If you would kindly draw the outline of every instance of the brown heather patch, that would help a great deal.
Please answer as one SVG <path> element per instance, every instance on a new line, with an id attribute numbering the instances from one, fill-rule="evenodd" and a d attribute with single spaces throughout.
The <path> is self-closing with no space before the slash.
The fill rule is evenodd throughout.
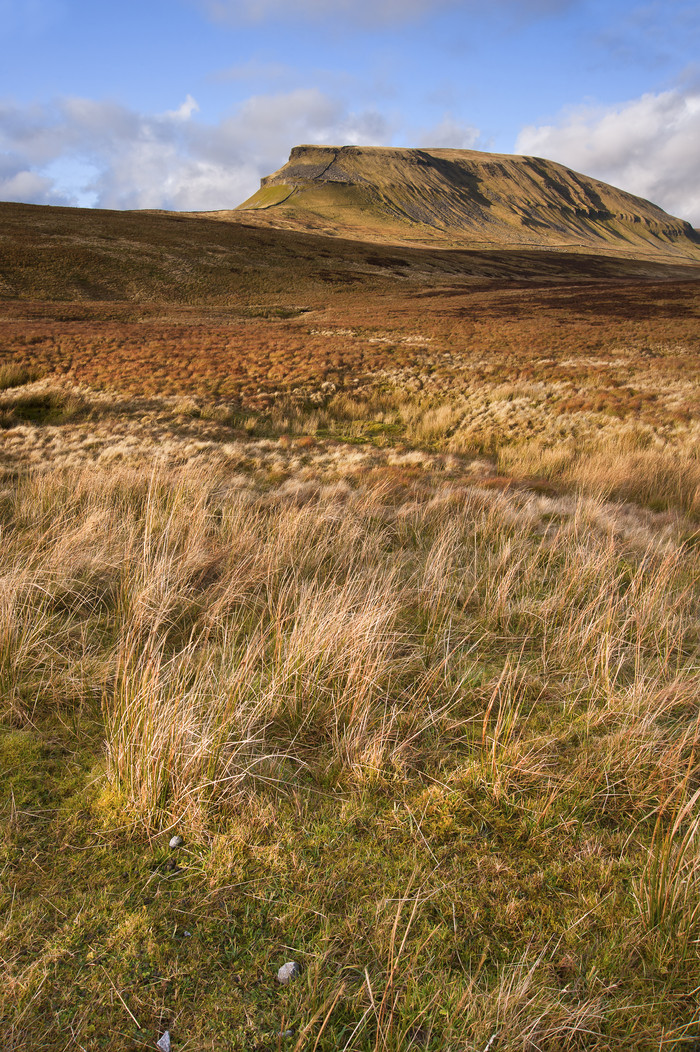
<path id="1" fill-rule="evenodd" d="M 574 310 L 558 290 L 486 290 L 469 287 L 419 298 L 398 288 L 367 298 L 339 294 L 295 318 L 241 317 L 242 307 L 229 310 L 169 307 L 167 321 L 155 309 L 102 303 L 70 305 L 43 303 L 38 311 L 20 302 L 2 302 L 2 362 L 136 394 L 188 394 L 259 404 L 299 388 L 317 389 L 324 381 L 344 388 L 377 373 L 400 371 L 402 383 L 432 394 L 455 395 L 469 385 L 547 385 L 551 412 L 596 412 L 653 423 L 685 422 L 697 409 L 699 285 L 688 282 L 678 285 L 621 285 L 615 290 L 616 314 L 606 302 L 608 287 L 592 286 L 585 290 L 589 311 Z M 675 314 L 664 309 L 672 290 L 679 297 Z M 642 294 L 647 308 L 638 317 L 634 312 Z"/>

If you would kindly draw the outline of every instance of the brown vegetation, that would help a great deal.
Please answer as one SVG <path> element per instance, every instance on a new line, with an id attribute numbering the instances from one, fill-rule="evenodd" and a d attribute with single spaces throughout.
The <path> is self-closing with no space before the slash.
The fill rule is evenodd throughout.
<path id="1" fill-rule="evenodd" d="M 692 270 L 552 254 L 413 253 L 193 220 L 187 237 L 173 218 L 73 214 L 41 209 L 24 246 L 14 239 L 2 275 L 12 287 L 0 304 L 0 960 L 0 1044 L 10 1052 L 151 1048 L 166 1028 L 176 1049 L 344 1052 L 534 1052 L 691 1047 L 698 1029 L 700 909 L 698 724 L 700 471 L 697 401 L 700 286 Z M 98 236 L 122 232 L 111 256 L 93 271 Z M 303 965 L 298 980 L 279 988 L 275 970 L 292 957 Z M 221 249 L 207 283 L 204 245 Z M 176 830 L 186 839 L 175 855 L 166 846 Z M 250 262 L 230 278 L 232 253 Z"/>

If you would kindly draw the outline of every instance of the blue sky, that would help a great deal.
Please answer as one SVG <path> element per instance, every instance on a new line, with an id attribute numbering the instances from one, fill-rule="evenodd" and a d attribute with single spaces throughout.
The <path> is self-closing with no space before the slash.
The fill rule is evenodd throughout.
<path id="1" fill-rule="evenodd" d="M 471 148 L 544 155 L 649 198 L 700 227 L 700 6 L 697 1 L 563 0 L 255 0 L 123 0 L 120 4 L 87 0 L 0 0 L 0 199 L 118 208 L 151 207 L 201 209 L 233 207 L 257 188 L 259 178 L 283 164 L 293 144 L 308 142 Z"/>

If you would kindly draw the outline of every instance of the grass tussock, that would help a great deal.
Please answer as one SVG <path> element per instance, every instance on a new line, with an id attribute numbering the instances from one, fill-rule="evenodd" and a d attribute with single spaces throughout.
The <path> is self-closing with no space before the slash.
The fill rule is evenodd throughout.
<path id="1" fill-rule="evenodd" d="M 292 1028 L 292 1047 L 354 1050 L 626 1047 L 642 1049 L 693 1028 L 700 887 L 697 878 L 697 556 L 678 534 L 646 539 L 618 529 L 601 502 L 581 499 L 546 517 L 529 501 L 479 484 L 396 491 L 378 482 L 299 495 L 282 487 L 237 490 L 222 467 L 111 469 L 26 474 L 1 492 L 0 663 L 7 778 L 5 860 L 23 888 L 17 844 L 30 844 L 42 866 L 40 890 L 10 911 L 0 935 L 7 971 L 3 999 L 8 1047 L 59 1048 L 66 1023 L 90 1050 L 152 1039 L 167 1025 L 200 1048 L 224 1032 L 232 1048 L 276 1048 L 274 1034 Z M 102 874 L 100 890 L 89 892 L 80 871 L 59 889 L 51 840 L 57 834 Z M 302 978 L 278 993 L 273 972 L 287 955 L 303 961 Z M 187 848 L 173 871 L 161 846 L 175 829 L 185 832 Z M 56 742 L 74 757 L 70 776 L 52 755 Z M 47 783 L 54 794 L 48 821 L 40 800 Z M 70 979 L 82 992 L 79 997 L 58 993 Z M 657 995 L 642 997 L 652 975 Z"/>
<path id="2" fill-rule="evenodd" d="M 648 437 L 631 435 L 615 440 L 609 438 L 577 446 L 568 442 L 557 448 L 539 446 L 535 444 L 503 449 L 499 454 L 500 466 L 504 473 L 540 476 L 577 490 L 604 498 L 633 502 L 656 510 L 679 509 L 696 519 L 700 513 L 700 462 L 696 445 L 690 442 L 686 447 L 646 448 Z"/>
<path id="3" fill-rule="evenodd" d="M 6 429 L 23 424 L 42 425 L 58 425 L 76 421 L 85 416 L 88 405 L 82 395 L 64 388 L 48 386 L 0 395 L 0 426 Z"/>
<path id="4" fill-rule="evenodd" d="M 0 366 L 0 390 L 6 390 L 12 388 L 19 387 L 39 379 L 41 374 L 39 370 L 30 368 L 11 362 L 12 363 Z"/>

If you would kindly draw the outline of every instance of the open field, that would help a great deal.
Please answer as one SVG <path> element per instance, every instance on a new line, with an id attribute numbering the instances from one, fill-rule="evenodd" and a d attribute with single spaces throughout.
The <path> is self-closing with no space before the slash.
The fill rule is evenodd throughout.
<path id="1" fill-rule="evenodd" d="M 681 281 L 540 281 L 438 281 L 435 275 L 360 284 L 357 290 L 307 291 L 304 300 L 274 295 L 262 301 L 247 289 L 228 307 L 109 301 L 59 302 L 10 299 L 0 303 L 3 361 L 37 381 L 34 388 L 9 388 L 0 398 L 5 466 L 52 457 L 103 459 L 128 443 L 135 452 L 146 432 L 157 446 L 160 428 L 178 444 L 178 436 L 225 446 L 250 436 L 284 442 L 292 437 L 414 447 L 491 459 L 492 473 L 522 478 L 537 476 L 603 496 L 632 497 L 654 505 L 694 508 L 697 474 L 700 284 L 684 275 Z M 67 415 L 51 405 L 51 390 L 59 391 L 73 406 Z"/>
<path id="2" fill-rule="evenodd" d="M 478 253 L 399 249 L 200 220 L 94 213 L 79 224 L 70 210 L 5 208 L 0 325 L 0 960 L 0 1040 L 3 1050 L 150 1049 L 168 1028 L 174 1049 L 319 1052 L 646 1050 L 700 1048 L 700 914 L 698 721 L 700 477 L 698 402 L 700 285 L 698 268 L 543 252 Z M 275 971 L 292 959 L 302 972 L 288 987 L 278 985 Z M 175 831 L 186 841 L 176 853 L 167 848 Z"/>

